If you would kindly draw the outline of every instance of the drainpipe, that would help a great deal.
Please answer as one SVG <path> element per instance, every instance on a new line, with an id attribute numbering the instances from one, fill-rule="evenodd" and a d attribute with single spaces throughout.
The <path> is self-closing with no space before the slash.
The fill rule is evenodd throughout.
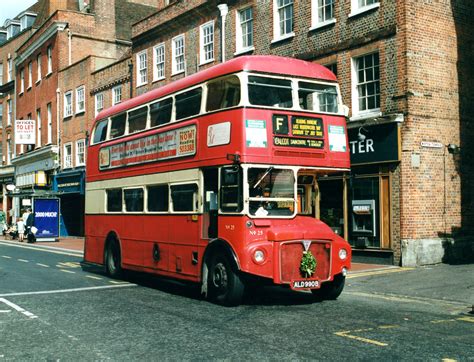
<path id="1" fill-rule="evenodd" d="M 67 31 L 68 37 L 68 65 L 71 65 L 72 63 L 72 33 L 69 28 Z"/>
<path id="2" fill-rule="evenodd" d="M 129 98 L 132 98 L 133 90 L 133 63 L 131 60 L 129 64 L 128 63 L 129 71 L 129 76 L 130 80 L 129 85 L 129 89 L 130 95 L 129 93 Z"/>
<path id="3" fill-rule="evenodd" d="M 226 59 L 225 54 L 225 29 L 226 17 L 228 13 L 228 8 L 227 4 L 219 4 L 218 6 L 219 12 L 220 10 L 221 22 L 221 62 L 225 62 Z"/>
<path id="4" fill-rule="evenodd" d="M 57 88 L 56 92 L 57 116 L 57 136 L 58 156 L 58 169 L 61 169 L 62 162 L 61 159 L 61 154 L 60 135 L 60 114 L 61 96 L 61 92 L 60 88 Z"/>

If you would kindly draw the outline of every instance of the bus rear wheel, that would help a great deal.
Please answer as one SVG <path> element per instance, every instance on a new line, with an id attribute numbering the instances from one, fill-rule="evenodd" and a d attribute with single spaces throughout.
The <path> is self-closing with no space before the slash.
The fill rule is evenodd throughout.
<path id="1" fill-rule="evenodd" d="M 324 283 L 321 285 L 320 289 L 315 289 L 311 290 L 315 298 L 319 300 L 335 300 L 339 297 L 343 290 L 345 283 L 345 278 L 341 273 L 335 276 L 333 281 Z"/>
<path id="2" fill-rule="evenodd" d="M 109 276 L 113 278 L 119 278 L 122 276 L 121 257 L 120 249 L 117 240 L 113 240 L 107 243 L 105 257 L 105 263 L 106 271 Z"/>
<path id="3" fill-rule="evenodd" d="M 227 256 L 223 254 L 214 254 L 210 262 L 208 277 L 208 294 L 211 301 L 226 306 L 235 306 L 241 303 L 244 292 L 244 285 L 242 282 L 240 277 Z"/>

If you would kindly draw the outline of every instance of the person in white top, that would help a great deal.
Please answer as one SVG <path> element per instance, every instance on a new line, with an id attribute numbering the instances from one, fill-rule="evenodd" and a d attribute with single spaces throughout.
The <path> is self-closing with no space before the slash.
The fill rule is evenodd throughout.
<path id="1" fill-rule="evenodd" d="M 25 225 L 25 223 L 22 218 L 19 218 L 17 221 L 17 229 L 19 241 L 22 242 L 24 241 Z"/>

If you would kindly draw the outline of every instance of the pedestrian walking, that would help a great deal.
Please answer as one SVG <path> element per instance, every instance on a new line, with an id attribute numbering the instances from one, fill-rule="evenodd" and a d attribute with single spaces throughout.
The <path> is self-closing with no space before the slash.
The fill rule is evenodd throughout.
<path id="1" fill-rule="evenodd" d="M 25 222 L 26 226 L 26 231 L 28 243 L 34 243 L 36 242 L 36 238 L 32 230 L 32 229 L 34 226 L 34 217 L 32 213 L 30 208 L 29 207 L 24 215 L 27 215 L 26 218 Z"/>

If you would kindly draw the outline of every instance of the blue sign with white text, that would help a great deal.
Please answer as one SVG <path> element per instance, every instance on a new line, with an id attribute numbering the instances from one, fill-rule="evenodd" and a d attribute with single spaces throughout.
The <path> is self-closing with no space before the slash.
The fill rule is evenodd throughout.
<path id="1" fill-rule="evenodd" d="M 35 198 L 33 202 L 34 220 L 34 225 L 38 230 L 35 237 L 39 239 L 44 238 L 50 238 L 59 237 L 59 221 L 60 213 L 59 206 L 60 208 L 59 199 L 41 199 Z"/>

